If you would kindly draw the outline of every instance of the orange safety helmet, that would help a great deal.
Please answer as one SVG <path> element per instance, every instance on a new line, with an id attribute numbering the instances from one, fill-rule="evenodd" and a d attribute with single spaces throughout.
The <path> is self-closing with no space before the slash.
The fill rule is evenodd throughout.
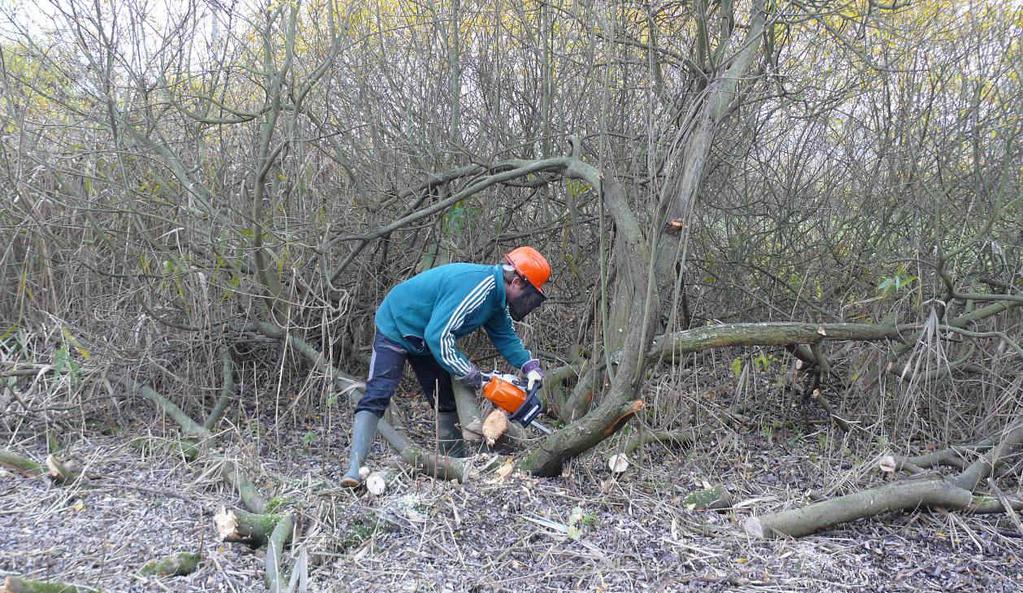
<path id="1" fill-rule="evenodd" d="M 506 262 L 514 267 L 517 273 L 524 277 L 536 289 L 543 295 L 543 285 L 549 280 L 551 273 L 551 267 L 545 258 L 534 248 L 527 246 L 523 246 L 514 249 L 507 253 L 504 258 Z"/>

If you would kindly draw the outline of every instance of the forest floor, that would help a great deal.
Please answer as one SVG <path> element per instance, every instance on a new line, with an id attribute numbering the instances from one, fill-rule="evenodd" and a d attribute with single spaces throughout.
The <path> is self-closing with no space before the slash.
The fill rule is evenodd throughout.
<path id="1" fill-rule="evenodd" d="M 775 423 L 773 430 L 718 431 L 686 452 L 649 444 L 625 473 L 615 476 L 606 467 L 607 449 L 576 460 L 561 477 L 542 479 L 513 474 L 501 479 L 491 456 L 473 457 L 474 467 L 491 466 L 463 485 L 405 473 L 394 455 L 377 444 L 372 462 L 391 471 L 389 487 L 381 497 L 337 488 L 349 439 L 345 427 L 311 438 L 304 428 L 278 433 L 265 428 L 234 432 L 252 437 L 226 454 L 236 456 L 265 491 L 279 493 L 299 515 L 298 545 L 285 551 L 289 568 L 302 553 L 308 557 L 308 591 L 463 592 L 534 591 L 630 592 L 635 591 L 1023 591 L 1023 536 L 1005 515 L 970 516 L 936 511 L 885 515 L 796 540 L 750 541 L 741 528 L 742 519 L 883 481 L 873 456 L 857 456 L 833 440 L 836 433 L 820 425 Z M 237 506 L 237 497 L 221 483 L 213 462 L 187 463 L 151 446 L 159 437 L 137 438 L 154 430 L 151 424 L 123 427 L 116 434 L 83 438 L 67 446 L 66 454 L 77 459 L 92 476 L 88 484 L 56 486 L 41 478 L 27 478 L 0 471 L 0 573 L 97 586 L 108 592 L 153 591 L 266 591 L 262 581 L 265 550 L 218 542 L 211 517 L 222 506 Z M 138 574 L 143 562 L 183 550 L 202 553 L 200 569 L 188 576 L 159 579 Z M 733 507 L 720 511 L 688 509 L 682 499 L 709 484 L 726 486 L 733 498 Z M 12 443 L 10 448 L 40 460 L 45 456 L 45 444 L 33 440 Z"/>

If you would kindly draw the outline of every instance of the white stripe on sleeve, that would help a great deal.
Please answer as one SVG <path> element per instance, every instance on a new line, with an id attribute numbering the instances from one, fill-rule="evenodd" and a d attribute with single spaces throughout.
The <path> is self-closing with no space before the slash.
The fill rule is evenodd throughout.
<path id="1" fill-rule="evenodd" d="M 460 328 L 467 317 L 483 303 L 495 285 L 494 275 L 489 276 L 475 286 L 459 305 L 452 314 L 441 333 L 441 358 L 454 370 L 464 376 L 470 372 L 471 366 L 457 354 L 453 332 Z"/>

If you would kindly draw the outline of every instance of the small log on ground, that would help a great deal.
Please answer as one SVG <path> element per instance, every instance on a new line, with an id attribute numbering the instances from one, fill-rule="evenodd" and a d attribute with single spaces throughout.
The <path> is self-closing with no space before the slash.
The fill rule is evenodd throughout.
<path id="1" fill-rule="evenodd" d="M 182 552 L 147 562 L 140 570 L 141 574 L 147 576 L 184 576 L 192 573 L 196 570 L 201 559 L 199 554 L 187 552 Z"/>
<path id="2" fill-rule="evenodd" d="M 22 578 L 14 576 L 9 576 L 5 578 L 3 587 L 0 591 L 0 593 L 90 593 L 97 592 L 100 590 L 94 588 L 78 586 L 64 583 L 40 581 Z"/>
<path id="3" fill-rule="evenodd" d="M 260 547 L 268 542 L 272 532 L 285 515 L 269 513 L 265 514 L 252 513 L 238 509 L 232 510 L 222 508 L 214 515 L 214 523 L 221 541 L 236 543 L 243 543 L 255 548 Z"/>
<path id="4" fill-rule="evenodd" d="M 426 451 L 410 443 L 406 436 L 382 419 L 378 424 L 378 431 L 385 440 L 398 452 L 402 459 L 422 473 L 444 479 L 454 479 L 464 483 L 466 476 L 465 464 L 460 460 Z"/>
<path id="5" fill-rule="evenodd" d="M 223 479 L 228 483 L 234 486 L 240 497 L 245 508 L 254 513 L 259 514 L 264 513 L 267 507 L 267 502 L 252 482 L 248 479 L 246 475 L 239 471 L 237 465 L 232 461 L 226 459 L 223 463 L 222 474 Z"/>
<path id="6" fill-rule="evenodd" d="M 0 465 L 16 472 L 26 477 L 36 477 L 47 473 L 47 469 L 43 465 L 28 458 L 14 453 L 7 450 L 0 449 Z"/>

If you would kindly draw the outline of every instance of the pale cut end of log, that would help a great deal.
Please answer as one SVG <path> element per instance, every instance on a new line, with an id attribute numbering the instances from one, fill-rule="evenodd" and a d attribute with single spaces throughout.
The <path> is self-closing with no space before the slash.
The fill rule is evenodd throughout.
<path id="1" fill-rule="evenodd" d="M 608 460 L 608 465 L 611 472 L 617 474 L 622 474 L 629 468 L 629 461 L 627 455 L 622 453 L 611 456 Z"/>
<path id="2" fill-rule="evenodd" d="M 482 433 L 488 445 L 493 446 L 496 441 L 507 432 L 509 425 L 507 416 L 504 411 L 495 408 L 487 417 L 482 426 Z"/>
<path id="3" fill-rule="evenodd" d="M 365 484 L 368 491 L 375 496 L 380 496 L 387 490 L 387 475 L 383 472 L 372 472 L 365 480 Z"/>
<path id="4" fill-rule="evenodd" d="M 233 511 L 228 511 L 225 507 L 221 507 L 221 509 L 215 514 L 213 519 L 218 535 L 222 541 L 228 541 L 230 537 L 236 539 L 241 535 L 237 533 L 238 521 L 237 517 Z"/>
<path id="5" fill-rule="evenodd" d="M 59 483 L 70 482 L 77 478 L 80 473 L 77 468 L 77 464 L 70 461 L 66 462 L 62 462 L 51 454 L 46 457 L 45 464 L 48 471 L 48 476 L 54 481 Z"/>
<path id="6" fill-rule="evenodd" d="M 748 517 L 743 523 L 744 530 L 749 537 L 755 539 L 764 539 L 765 537 L 764 528 L 762 523 L 758 517 Z"/>
<path id="7" fill-rule="evenodd" d="M 895 472 L 897 466 L 895 458 L 891 455 L 883 455 L 879 460 L 879 469 L 883 472 L 887 473 L 891 473 Z"/>

